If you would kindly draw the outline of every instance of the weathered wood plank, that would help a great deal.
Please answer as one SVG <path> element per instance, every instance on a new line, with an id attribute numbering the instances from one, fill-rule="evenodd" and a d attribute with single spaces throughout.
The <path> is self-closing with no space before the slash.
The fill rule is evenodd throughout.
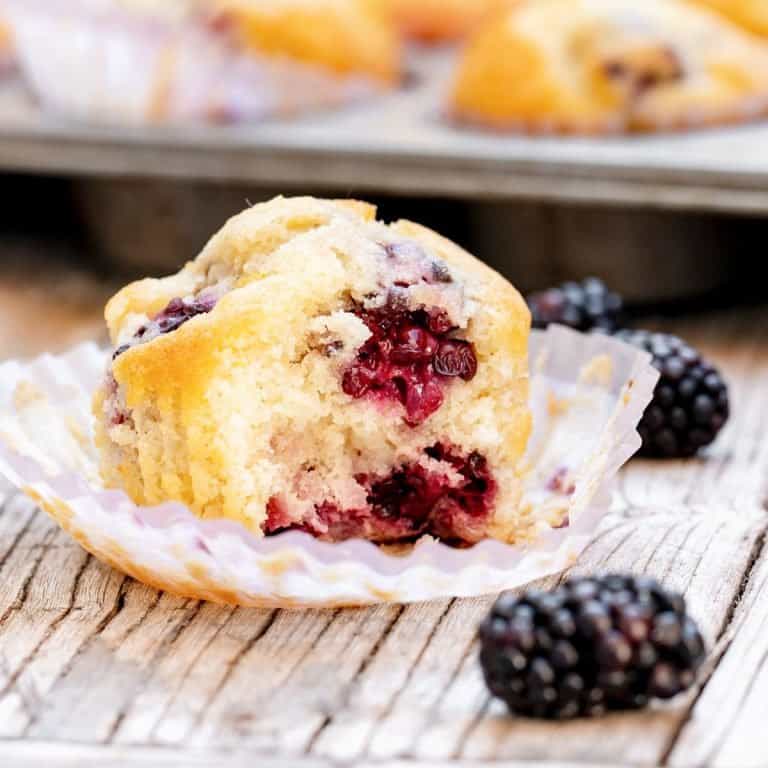
<path id="1" fill-rule="evenodd" d="M 251 680 L 248 689 L 235 688 L 236 697 L 231 688 L 222 692 L 221 701 L 206 719 L 206 728 L 215 733 L 217 742 L 242 746 L 247 745 L 268 754 L 302 754 L 334 712 L 341 708 L 349 687 L 389 629 L 399 617 L 402 610 L 399 606 L 382 606 L 374 608 L 338 612 L 317 638 L 308 652 L 303 642 L 289 647 L 284 653 L 298 660 L 284 678 L 281 672 L 276 676 L 268 666 L 265 670 L 264 657 L 273 658 L 268 649 L 258 646 L 255 650 L 258 654 L 240 664 L 237 674 L 244 681 Z"/>
<path id="2" fill-rule="evenodd" d="M 300 758 L 265 756 L 255 756 L 251 750 L 187 750 L 183 752 L 159 748 L 70 744 L 43 742 L 0 742 L 0 764 L 21 768 L 49 768 L 54 765 L 58 768 L 198 768 L 252 768 L 257 765 L 261 768 L 542 768 L 542 763 L 518 762 L 470 762 L 458 761 L 442 762 L 386 761 L 382 762 L 364 761 L 353 763 L 337 763 L 318 758 Z M 545 768 L 618 768 L 614 765 L 548 763 Z"/>
<path id="3" fill-rule="evenodd" d="M 333 621 L 334 611 L 287 611 L 278 613 L 266 632 L 242 655 L 206 709 L 205 716 L 189 736 L 190 744 L 204 746 L 213 743 L 237 743 L 237 732 L 242 732 L 271 705 L 270 696 L 292 672 L 301 659 L 312 651 L 314 644 Z M 224 733 L 218 731 L 223 725 Z"/>
<path id="4" fill-rule="evenodd" d="M 197 604 L 177 597 L 161 593 L 130 581 L 123 596 L 124 604 L 100 634 L 91 641 L 74 660 L 43 702 L 39 716 L 28 731 L 29 737 L 47 740 L 75 740 L 99 742 L 108 740 L 119 725 L 126 708 L 149 673 L 154 658 L 169 645 L 178 630 Z"/>
<path id="5" fill-rule="evenodd" d="M 430 643 L 412 670 L 407 682 L 382 718 L 377 721 L 375 730 L 370 739 L 367 752 L 374 759 L 392 758 L 409 754 L 435 708 L 439 705 L 445 691 L 462 669 L 467 657 L 474 656 L 474 643 L 478 625 L 488 611 L 494 598 L 455 601 L 437 628 Z"/>
<path id="6" fill-rule="evenodd" d="M 29 501 L 19 496 L 13 496 L 7 508 L 8 512 L 3 514 L 3 524 L 0 561 L 0 630 L 12 612 L 23 602 L 24 592 L 33 578 L 46 549 L 57 534 L 56 527 L 48 517 L 35 512 L 34 507 Z"/>
<path id="7" fill-rule="evenodd" d="M 203 751 L 140 747 L 69 744 L 58 742 L 0 742 L 0 765 L 16 768 L 105 768 L 253 768 L 257 765 L 261 768 L 332 768 L 326 761 L 259 757 L 257 763 L 252 752 L 240 751 L 233 753 L 229 751 L 207 750 Z"/>
<path id="8" fill-rule="evenodd" d="M 764 529 L 761 523 L 748 521 L 741 525 L 726 524 L 707 515 L 682 523 L 676 515 L 632 518 L 610 531 L 599 546 L 591 549 L 575 571 L 583 573 L 613 570 L 649 573 L 660 578 L 670 587 L 685 592 L 692 612 L 697 618 L 710 642 L 722 631 L 754 546 Z M 628 763 L 655 764 L 659 762 L 685 716 L 687 704 L 684 698 L 669 707 L 647 713 L 611 716 L 608 720 L 580 721 L 556 726 L 504 717 L 500 705 L 495 702 L 473 724 L 467 720 L 456 729 L 451 752 L 469 759 L 517 759 L 608 762 L 619 759 Z M 419 757 L 431 757 L 425 750 L 435 741 L 428 729 L 418 751 Z M 479 678 L 479 668 L 467 669 L 467 674 Z M 449 737 L 444 723 L 438 722 L 438 731 Z M 481 682 L 465 683 L 476 691 Z M 467 734 L 462 744 L 462 731 Z"/>
<path id="9" fill-rule="evenodd" d="M 669 763 L 676 768 L 705 765 L 714 768 L 764 768 L 768 763 L 768 739 L 766 735 L 766 719 L 768 715 L 768 550 L 764 548 L 752 571 L 728 634 L 725 653 L 696 703 L 669 756 Z"/>
<path id="10" fill-rule="evenodd" d="M 350 691 L 345 705 L 338 709 L 313 744 L 312 753 L 338 761 L 358 759 L 364 752 L 379 718 L 388 713 L 400 691 L 408 680 L 414 665 L 418 662 L 450 608 L 452 601 L 437 601 L 432 603 L 408 606 L 404 611 Z"/>
<path id="11" fill-rule="evenodd" d="M 224 623 L 209 644 L 202 651 L 178 686 L 158 723 L 153 727 L 151 742 L 169 745 L 184 744 L 201 724 L 210 705 L 248 651 L 270 626 L 276 616 L 276 612 L 236 609 Z M 162 678 L 158 678 L 157 683 L 161 688 L 164 684 Z"/>
<path id="12" fill-rule="evenodd" d="M 26 680 L 19 679 L 26 662 L 46 640 L 59 622 L 71 609 L 71 603 L 65 604 L 88 558 L 82 551 L 78 552 L 58 534 L 52 533 L 59 543 L 44 548 L 42 559 L 34 564 L 35 575 L 22 587 L 13 606 L 5 616 L 4 634 L 6 638 L 3 643 L 0 664 L 0 690 L 3 694 L 3 703 L 12 702 L 25 713 L 31 711 L 39 700 L 39 691 Z M 40 593 L 52 582 L 61 589 L 60 593 L 46 596 Z M 4 733 L 10 728 L 14 729 L 12 710 L 0 728 Z M 69 568 L 68 554 L 75 554 L 74 570 Z"/>
<path id="13" fill-rule="evenodd" d="M 4 737 L 16 737 L 23 733 L 30 725 L 41 709 L 43 700 L 83 644 L 97 633 L 117 608 L 120 590 L 124 577 L 91 559 L 84 570 L 74 595 L 73 604 L 66 616 L 59 619 L 58 624 L 40 646 L 29 662 L 21 669 L 13 686 L 7 689 L 0 700 L 0 734 Z"/>
<path id="14" fill-rule="evenodd" d="M 232 620 L 235 609 L 206 604 L 200 606 L 200 610 L 181 631 L 166 653 L 154 666 L 150 677 L 129 705 L 113 738 L 113 743 L 138 744 L 152 742 L 152 733 L 165 712 L 169 709 L 201 657 Z M 187 697 L 194 697 L 194 693 L 187 691 Z"/>
<path id="15" fill-rule="evenodd" d="M 250 611 L 217 607 L 164 595 L 123 578 L 87 557 L 26 500 L 11 494 L 0 511 L 0 737 L 25 738 L 29 743 L 0 741 L 0 763 L 12 765 L 142 765 L 253 764 L 254 753 L 298 758 L 301 765 L 437 766 L 454 757 L 481 766 L 486 761 L 544 761 L 548 764 L 656 765 L 667 755 L 674 768 L 711 764 L 717 768 L 751 768 L 765 762 L 764 745 L 754 743 L 768 705 L 766 673 L 768 554 L 764 546 L 768 416 L 768 341 L 758 315 L 740 313 L 693 325 L 684 334 L 703 345 L 730 375 L 735 407 L 732 423 L 704 460 L 671 463 L 635 462 L 623 473 L 618 504 L 579 563 L 577 571 L 629 570 L 653 574 L 684 593 L 711 643 L 725 632 L 725 655 L 703 690 L 647 712 L 554 726 L 510 719 L 487 695 L 476 660 L 475 631 L 492 598 L 351 611 Z"/>

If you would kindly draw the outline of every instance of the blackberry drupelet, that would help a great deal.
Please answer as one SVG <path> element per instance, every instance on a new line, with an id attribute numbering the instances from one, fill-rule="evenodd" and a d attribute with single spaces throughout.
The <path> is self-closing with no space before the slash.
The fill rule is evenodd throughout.
<path id="1" fill-rule="evenodd" d="M 528 295 L 527 301 L 532 313 L 533 328 L 544 328 L 553 323 L 564 325 L 580 331 L 587 331 L 598 328 L 612 333 L 620 326 L 623 307 L 623 301 L 619 295 L 609 290 L 601 280 L 591 277 L 580 283 L 567 282 L 557 287 Z"/>
<path id="2" fill-rule="evenodd" d="M 653 356 L 653 365 L 662 373 L 652 401 L 646 410 L 638 429 L 643 441 L 641 455 L 660 458 L 684 458 L 694 456 L 699 450 L 713 442 L 729 417 L 729 399 L 727 385 L 717 369 L 701 357 L 697 351 L 676 336 L 639 330 L 625 330 L 617 333 L 616 337 L 648 352 Z"/>
<path id="3" fill-rule="evenodd" d="M 687 615 L 683 597 L 666 591 L 652 578 L 612 575 L 571 580 L 550 593 L 532 590 L 519 597 L 502 595 L 480 627 L 481 652 L 480 659 L 489 690 L 504 701 L 512 714 L 549 719 L 567 719 L 582 716 L 597 716 L 611 710 L 643 708 L 652 698 L 669 699 L 691 686 L 705 655 L 705 646 L 695 622 Z"/>

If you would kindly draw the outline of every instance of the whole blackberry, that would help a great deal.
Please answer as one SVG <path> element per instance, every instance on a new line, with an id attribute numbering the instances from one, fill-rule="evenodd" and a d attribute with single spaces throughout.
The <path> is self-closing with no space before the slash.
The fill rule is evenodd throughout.
<path id="1" fill-rule="evenodd" d="M 594 277 L 585 279 L 582 283 L 567 282 L 557 287 L 531 294 L 526 298 L 532 314 L 533 327 L 542 329 L 553 323 L 561 324 L 580 331 L 587 331 L 598 328 L 612 333 L 620 324 L 623 308 L 623 301 L 619 295 L 610 291 L 602 281 Z"/>
<path id="2" fill-rule="evenodd" d="M 693 456 L 702 448 L 712 443 L 729 417 L 729 401 L 727 385 L 717 369 L 701 357 L 697 351 L 676 336 L 639 330 L 624 330 L 617 333 L 616 337 L 650 353 L 653 358 L 653 365 L 662 373 L 651 403 L 647 408 L 638 428 L 643 441 L 640 453 L 645 456 L 664 458 L 684 458 Z"/>
<path id="3" fill-rule="evenodd" d="M 520 597 L 502 595 L 480 627 L 480 660 L 490 692 L 505 701 L 511 713 L 523 716 L 556 719 L 600 715 L 609 710 L 643 708 L 652 698 L 669 699 L 691 686 L 705 655 L 704 643 L 695 622 L 687 616 L 683 597 L 666 591 L 654 579 L 617 575 L 571 580 L 550 593 L 532 590 Z"/>

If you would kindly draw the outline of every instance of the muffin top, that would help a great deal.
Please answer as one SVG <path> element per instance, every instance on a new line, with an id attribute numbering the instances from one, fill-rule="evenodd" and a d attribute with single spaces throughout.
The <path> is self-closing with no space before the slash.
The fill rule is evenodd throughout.
<path id="1" fill-rule="evenodd" d="M 116 13 L 168 24 L 190 23 L 203 25 L 227 43 L 251 52 L 289 59 L 318 67 L 337 74 L 366 76 L 386 85 L 394 84 L 400 76 L 400 43 L 394 24 L 375 4 L 378 0 L 161 0 L 82 0 L 84 8 L 98 14 Z"/>
<path id="2" fill-rule="evenodd" d="M 376 208 L 364 202 L 297 197 L 279 198 L 253 207 L 234 217 L 208 242 L 201 254 L 173 276 L 160 279 L 145 279 L 128 285 L 109 301 L 105 313 L 113 343 L 118 347 L 132 339 L 138 329 L 176 298 L 214 296 L 216 311 L 207 316 L 206 324 L 219 326 L 223 342 L 229 344 L 238 332 L 270 344 L 269 329 L 283 338 L 289 317 L 303 329 L 310 318 L 330 314 L 352 300 L 373 310 L 396 290 L 399 300 L 416 308 L 436 304 L 445 307 L 454 326 L 466 329 L 471 316 L 478 337 L 496 327 L 508 329 L 517 340 L 513 351 L 524 350 L 530 321 L 528 310 L 518 292 L 501 276 L 451 242 L 412 222 L 400 221 L 389 225 L 376 220 Z M 248 308 L 264 316 L 265 322 L 254 326 Z M 193 322 L 173 338 L 193 332 Z M 456 274 L 442 274 L 447 268 Z M 298 343 L 306 341 L 299 333 Z"/>
<path id="3" fill-rule="evenodd" d="M 578 132 L 590 133 L 671 129 L 745 120 L 768 108 L 768 49 L 757 40 L 723 18 L 681 0 L 539 0 L 528 0 L 487 24 L 472 41 L 462 61 L 454 86 L 452 109 L 459 118 L 499 128 L 537 132 Z"/>
<path id="4" fill-rule="evenodd" d="M 372 0 L 204 0 L 204 6 L 215 28 L 227 35 L 231 42 L 253 51 L 276 56 L 285 56 L 341 74 L 355 74 L 366 75 L 386 84 L 396 83 L 400 73 L 400 56 L 399 43 L 395 28 L 374 6 Z"/>

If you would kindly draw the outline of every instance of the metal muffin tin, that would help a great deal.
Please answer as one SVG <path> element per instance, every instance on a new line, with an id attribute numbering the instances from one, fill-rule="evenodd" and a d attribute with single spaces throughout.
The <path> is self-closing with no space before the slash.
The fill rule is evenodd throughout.
<path id="1" fill-rule="evenodd" d="M 314 188 L 355 194 L 383 192 L 410 195 L 434 195 L 467 199 L 526 199 L 757 213 L 768 213 L 768 122 L 678 134 L 600 138 L 531 137 L 496 135 L 456 127 L 441 117 L 442 96 L 454 60 L 448 51 L 415 54 L 412 61 L 413 84 L 380 100 L 331 113 L 257 124 L 132 127 L 87 125 L 40 112 L 18 82 L 0 89 L 0 170 L 80 175 L 113 175 L 245 182 L 287 188 Z"/>

